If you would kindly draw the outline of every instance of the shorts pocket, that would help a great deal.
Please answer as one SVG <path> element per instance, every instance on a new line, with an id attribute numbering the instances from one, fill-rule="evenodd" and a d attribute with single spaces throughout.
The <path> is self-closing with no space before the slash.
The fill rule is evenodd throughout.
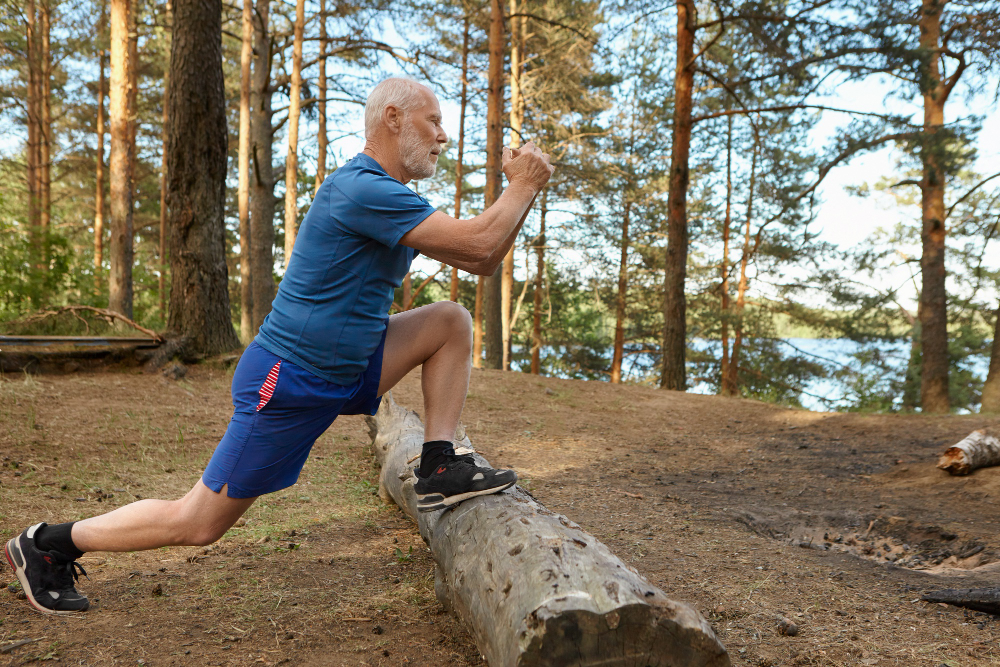
<path id="1" fill-rule="evenodd" d="M 256 411 L 260 411 L 272 399 L 278 379 L 280 367 L 282 363 L 280 359 L 270 370 L 258 391 L 260 399 L 256 407 Z"/>

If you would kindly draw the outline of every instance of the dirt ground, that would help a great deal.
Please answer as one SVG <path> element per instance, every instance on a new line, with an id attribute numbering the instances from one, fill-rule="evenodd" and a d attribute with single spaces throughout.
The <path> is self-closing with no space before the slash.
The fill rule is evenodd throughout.
<path id="1" fill-rule="evenodd" d="M 1000 664 L 1000 622 L 993 616 L 920 601 L 923 592 L 944 588 L 996 585 L 1000 571 L 1000 468 L 979 470 L 967 478 L 953 478 L 933 467 L 944 448 L 991 421 L 974 416 L 935 417 L 812 413 L 746 401 L 476 370 L 463 418 L 473 443 L 494 465 L 514 467 L 539 502 L 579 523 L 673 598 L 693 604 L 709 619 L 736 665 L 914 665 L 966 667 Z M 377 471 L 362 417 L 340 418 L 318 442 L 296 486 L 257 502 L 241 524 L 211 548 L 173 548 L 140 553 L 86 555 L 81 561 L 89 575 L 78 586 L 95 604 L 83 618 L 55 619 L 31 611 L 14 586 L 0 592 L 0 666 L 50 660 L 73 665 L 411 665 L 425 667 L 481 665 L 483 660 L 461 623 L 442 611 L 433 594 L 433 563 L 415 528 L 397 508 L 383 505 L 376 494 Z M 90 370 L 67 374 L 7 375 L 0 382 L 0 537 L 5 541 L 33 522 L 77 520 L 145 497 L 177 498 L 194 484 L 230 418 L 229 369 L 198 366 L 177 382 L 127 368 Z M 397 401 L 420 411 L 419 374 L 414 372 L 394 393 Z M 780 615 L 799 626 L 797 636 L 783 636 L 775 627 Z M 15 581 L 3 565 L 0 583 Z"/>

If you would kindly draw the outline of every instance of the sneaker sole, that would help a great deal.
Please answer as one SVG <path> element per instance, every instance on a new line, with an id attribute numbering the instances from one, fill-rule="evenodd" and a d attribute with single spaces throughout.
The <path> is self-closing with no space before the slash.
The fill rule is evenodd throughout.
<path id="1" fill-rule="evenodd" d="M 24 567 L 16 565 L 15 556 L 23 563 L 25 562 L 23 555 L 17 544 L 18 536 L 8 541 L 5 546 L 4 551 L 8 562 L 15 573 L 32 608 L 40 613 L 48 615 L 75 616 L 85 613 L 84 610 L 77 611 L 69 610 L 55 610 L 46 608 L 40 605 L 34 597 L 31 590 L 24 572 Z"/>
<path id="2" fill-rule="evenodd" d="M 421 512 L 427 512 L 434 511 L 446 508 L 477 496 L 491 495 L 502 491 L 514 485 L 517 481 L 516 479 L 504 485 L 492 488 L 464 493 L 446 497 L 441 494 L 429 494 L 422 496 L 418 496 L 418 510 Z"/>

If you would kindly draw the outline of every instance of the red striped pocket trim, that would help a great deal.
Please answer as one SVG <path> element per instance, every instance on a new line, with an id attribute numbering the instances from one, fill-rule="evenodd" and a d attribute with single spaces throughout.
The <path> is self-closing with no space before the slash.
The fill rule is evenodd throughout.
<path id="1" fill-rule="evenodd" d="M 259 412 L 269 401 L 272 398 L 278 377 L 281 361 L 278 361 L 269 372 L 265 380 L 259 390 L 260 401 L 255 409 Z"/>

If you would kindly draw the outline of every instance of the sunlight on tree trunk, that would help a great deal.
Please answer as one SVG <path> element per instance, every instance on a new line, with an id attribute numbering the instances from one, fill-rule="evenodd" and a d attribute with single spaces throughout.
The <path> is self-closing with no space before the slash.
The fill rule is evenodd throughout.
<path id="1" fill-rule="evenodd" d="M 94 245 L 94 290 L 96 295 L 101 292 L 101 277 L 103 269 L 104 204 L 104 169 L 105 119 L 104 115 L 106 82 L 105 76 L 106 58 L 106 53 L 102 42 L 98 57 L 99 71 L 97 98 L 97 118 L 96 122 L 97 140 L 95 188 Z M 98 34 L 102 34 L 107 23 L 107 16 L 106 2 L 102 2 L 100 22 L 98 28 Z"/>
<path id="2" fill-rule="evenodd" d="M 1000 413 L 1000 306 L 995 313 L 995 323 L 988 374 L 982 390 L 981 403 L 981 413 L 988 414 L 995 414 Z"/>
<path id="3" fill-rule="evenodd" d="M 515 16 L 518 12 L 517 0 L 510 0 L 510 13 L 513 17 L 510 21 L 511 34 L 510 39 L 510 113 L 509 117 L 511 130 L 509 145 L 512 150 L 521 146 L 521 134 L 524 115 L 524 100 L 521 85 L 524 22 L 523 17 Z M 514 242 L 503 259 L 501 278 L 501 330 L 503 352 L 502 365 L 503 370 L 510 370 L 510 360 L 512 340 L 512 328 L 511 313 L 514 277 Z"/>
<path id="4" fill-rule="evenodd" d="M 621 373 L 623 357 L 624 339 L 624 325 L 626 309 L 626 298 L 628 279 L 629 224 L 632 201 L 626 200 L 623 213 L 619 272 L 616 299 L 616 319 L 611 370 L 611 383 L 618 385 L 621 381 Z"/>
<path id="5" fill-rule="evenodd" d="M 163 88 L 161 172 L 160 197 L 159 246 L 158 250 L 159 262 L 158 280 L 159 300 L 159 309 L 161 322 L 165 323 L 167 318 L 166 280 L 167 268 L 167 242 L 168 237 L 167 222 L 167 169 L 168 161 L 167 148 L 168 144 L 169 72 L 169 67 L 164 69 Z M 172 1 L 168 0 L 165 5 L 166 37 L 168 55 L 170 47 L 170 27 L 172 23 Z"/>
<path id="6" fill-rule="evenodd" d="M 921 393 L 921 409 L 927 413 L 947 413 L 950 409 L 948 386 L 949 371 L 945 253 L 945 170 L 943 164 L 946 149 L 944 132 L 939 132 L 944 124 L 944 109 L 947 93 L 940 69 L 940 49 L 941 15 L 945 4 L 939 0 L 924 0 L 919 21 L 922 52 L 925 59 L 921 68 L 924 107 L 923 142 L 920 150 L 923 174 L 921 182 L 922 240 L 921 272 L 922 284 L 920 295 L 922 356 Z"/>
<path id="7" fill-rule="evenodd" d="M 130 121 L 132 114 L 130 84 L 132 80 L 129 52 L 129 0 L 111 0 L 110 9 L 111 50 L 110 103 L 109 113 L 111 146 L 109 163 L 110 181 L 110 214 L 111 230 L 109 247 L 110 261 L 109 288 L 109 309 L 132 319 L 133 286 L 132 281 L 133 247 L 133 159 L 134 146 L 131 142 Z"/>
<path id="8" fill-rule="evenodd" d="M 252 246 L 249 205 L 250 193 L 250 107 L 251 63 L 253 52 L 252 0 L 243 0 L 241 28 L 240 92 L 238 150 L 238 202 L 240 257 L 240 289 L 241 309 L 240 340 L 243 345 L 249 345 L 255 334 L 253 324 L 253 291 L 251 266 L 252 260 Z"/>
<path id="9" fill-rule="evenodd" d="M 484 208 L 492 206 L 500 196 L 502 184 L 501 178 L 502 121 L 504 102 L 503 72 L 505 37 L 503 21 L 503 10 L 499 0 L 491 0 L 491 9 L 489 33 L 488 95 L 487 116 L 486 165 L 486 180 L 484 196 Z M 485 349 L 485 367 L 493 369 L 502 369 L 503 360 L 501 272 L 503 268 L 498 268 L 496 272 L 483 280 L 483 318 L 484 324 L 483 341 Z"/>
<path id="10" fill-rule="evenodd" d="M 546 220 L 548 187 L 542 189 L 540 205 L 540 231 L 536 241 L 536 272 L 533 296 L 533 315 L 531 361 L 531 373 L 537 375 L 541 373 L 540 360 L 540 354 L 543 343 L 541 324 L 541 315 L 545 269 Z"/>
<path id="11" fill-rule="evenodd" d="M 296 16 L 294 28 L 293 56 L 290 91 L 290 103 L 288 115 L 288 148 L 285 173 L 285 267 L 288 267 L 292 254 L 297 231 L 297 174 L 298 170 L 297 149 L 300 113 L 302 78 L 301 74 L 304 24 L 304 0 L 296 0 Z"/>
<path id="12" fill-rule="evenodd" d="M 465 125 L 468 97 L 468 64 L 470 33 L 470 17 L 467 11 L 463 23 L 462 65 L 459 132 L 457 148 L 455 198 L 454 218 L 461 219 L 462 202 L 463 194 Z M 459 288 L 458 269 L 453 267 L 451 271 L 450 290 L 450 301 L 458 302 Z"/>
<path id="13" fill-rule="evenodd" d="M 485 277 L 478 275 L 476 286 L 475 300 L 473 320 L 474 327 L 473 336 L 473 348 L 472 363 L 474 368 L 482 368 L 483 364 L 483 296 Z"/>
<path id="14" fill-rule="evenodd" d="M 318 91 L 317 146 L 318 153 L 317 158 L 316 174 L 313 197 L 315 197 L 326 175 L 326 168 L 328 141 L 328 137 L 326 117 L 327 105 L 327 57 L 326 53 L 328 42 L 325 0 L 319 0 L 319 45 L 320 53 L 318 65 L 318 74 L 317 87 Z"/>
<path id="15" fill-rule="evenodd" d="M 684 391 L 686 387 L 686 304 L 685 285 L 688 248 L 687 211 L 688 167 L 692 122 L 692 98 L 695 68 L 694 61 L 694 46 L 697 18 L 694 0 L 677 0 L 677 48 L 674 99 L 673 141 L 669 187 L 667 228 L 668 240 L 665 258 L 665 280 L 664 287 L 662 360 L 660 388 Z"/>
<path id="16" fill-rule="evenodd" d="M 40 70 L 41 78 L 39 107 L 40 117 L 39 189 L 40 225 L 44 234 L 48 235 L 51 225 L 51 165 L 52 143 L 51 82 L 52 59 L 51 52 L 51 13 L 50 0 L 43 0 L 40 5 L 39 25 L 40 31 Z M 42 254 L 43 264 L 48 265 L 48 244 L 46 240 L 43 245 Z"/>
<path id="17" fill-rule="evenodd" d="M 747 292 L 749 284 L 747 271 L 753 250 L 751 240 L 751 228 L 756 182 L 759 147 L 759 138 L 756 131 L 750 170 L 744 240 L 740 263 L 740 275 L 733 319 L 734 337 L 728 369 L 727 385 L 733 388 L 733 396 L 739 395 L 740 391 L 739 382 L 739 368 L 744 330 L 743 318 Z"/>
<path id="18" fill-rule="evenodd" d="M 41 78 L 39 58 L 38 12 L 34 0 L 28 0 L 26 7 L 25 39 L 27 64 L 27 95 L 26 106 L 28 131 L 26 153 L 27 170 L 26 177 L 28 188 L 28 218 L 29 236 L 31 240 L 32 270 L 38 272 L 42 271 L 43 241 L 40 206 L 41 188 L 41 137 L 40 118 Z"/>

